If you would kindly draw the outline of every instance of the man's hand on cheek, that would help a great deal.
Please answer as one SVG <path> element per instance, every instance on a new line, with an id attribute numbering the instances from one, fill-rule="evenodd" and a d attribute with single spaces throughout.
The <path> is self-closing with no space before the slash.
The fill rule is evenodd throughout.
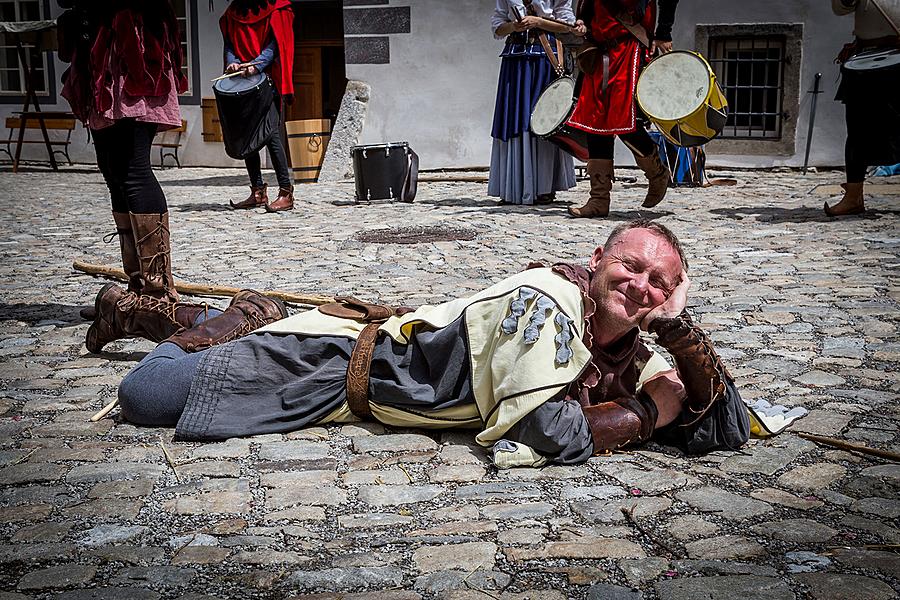
<path id="1" fill-rule="evenodd" d="M 685 308 L 687 301 L 687 293 L 690 286 L 690 281 L 686 272 L 682 271 L 681 278 L 679 283 L 668 298 L 660 305 L 650 311 L 642 320 L 640 326 L 642 330 L 647 331 L 651 323 L 658 318 L 670 319 L 678 316 Z"/>

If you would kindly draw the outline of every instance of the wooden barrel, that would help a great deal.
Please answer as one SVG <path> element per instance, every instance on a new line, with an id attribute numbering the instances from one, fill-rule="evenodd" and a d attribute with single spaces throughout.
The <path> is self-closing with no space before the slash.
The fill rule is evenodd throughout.
<path id="1" fill-rule="evenodd" d="M 331 123 L 329 119 L 292 120 L 285 123 L 290 155 L 291 165 L 295 183 L 313 183 L 317 181 L 328 143 L 330 139 L 330 131 Z"/>
<path id="2" fill-rule="evenodd" d="M 204 142 L 223 142 L 223 137 L 215 98 L 202 98 L 201 104 L 203 125 L 202 132 L 202 138 Z"/>

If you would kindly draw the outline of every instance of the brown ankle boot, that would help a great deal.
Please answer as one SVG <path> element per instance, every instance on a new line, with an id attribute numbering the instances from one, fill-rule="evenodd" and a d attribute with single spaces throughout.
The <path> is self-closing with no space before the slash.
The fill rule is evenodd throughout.
<path id="1" fill-rule="evenodd" d="M 657 152 L 653 152 L 650 156 L 642 157 L 635 154 L 635 158 L 637 165 L 641 168 L 648 180 L 648 190 L 645 198 L 641 206 L 648 208 L 654 207 L 662 201 L 666 194 L 670 178 L 668 169 L 662 162 Z"/>
<path id="2" fill-rule="evenodd" d="M 251 192 L 247 199 L 236 203 L 234 201 L 230 201 L 230 205 L 232 209 L 251 209 L 266 205 L 268 201 L 267 192 L 267 184 L 264 184 L 260 187 L 251 186 Z"/>
<path id="3" fill-rule="evenodd" d="M 825 214 L 832 217 L 839 216 L 845 216 L 861 214 L 865 212 L 863 189 L 864 183 L 860 182 L 857 183 L 844 183 L 840 185 L 844 190 L 844 194 L 840 202 L 834 206 L 830 206 L 825 202 L 824 209 Z"/>
<path id="4" fill-rule="evenodd" d="M 293 185 L 288 188 L 279 188 L 279 194 L 276 200 L 266 205 L 266 212 L 275 212 L 291 210 L 294 208 Z"/>
<path id="5" fill-rule="evenodd" d="M 139 263 L 139 294 L 160 298 L 164 298 L 171 302 L 177 302 L 179 297 L 176 291 L 171 266 L 170 242 L 168 212 L 162 213 L 140 214 L 130 213 L 131 221 Z"/>
<path id="6" fill-rule="evenodd" d="M 280 300 L 268 297 L 252 290 L 243 290 L 235 295 L 229 307 L 222 313 L 194 327 L 181 331 L 164 340 L 177 345 L 187 352 L 195 352 L 239 338 L 257 329 L 287 316 L 287 309 Z"/>
<path id="7" fill-rule="evenodd" d="M 610 200 L 610 193 L 614 176 L 614 170 L 613 161 L 608 159 L 589 159 L 587 163 L 587 170 L 590 180 L 590 196 L 586 204 L 580 207 L 569 207 L 568 211 L 570 215 L 579 218 L 604 217 L 609 214 Z"/>
<path id="8" fill-rule="evenodd" d="M 112 341 L 126 337 L 143 337 L 155 342 L 159 342 L 179 331 L 192 326 L 200 314 L 205 313 L 209 308 L 204 304 L 175 303 L 145 295 L 141 296 L 113 284 L 107 284 L 101 289 L 96 298 L 94 306 L 96 316 L 86 335 L 86 348 L 93 353 L 99 353 L 106 344 Z"/>

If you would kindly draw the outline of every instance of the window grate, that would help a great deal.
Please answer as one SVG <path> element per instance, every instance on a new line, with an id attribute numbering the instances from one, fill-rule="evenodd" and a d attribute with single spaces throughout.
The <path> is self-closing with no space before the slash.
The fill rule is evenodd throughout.
<path id="1" fill-rule="evenodd" d="M 727 121 L 721 137 L 735 139 L 781 139 L 784 114 L 784 69 L 786 57 L 784 36 L 767 36 L 737 37 L 712 37 L 709 42 L 709 61 L 724 92 L 729 105 Z"/>

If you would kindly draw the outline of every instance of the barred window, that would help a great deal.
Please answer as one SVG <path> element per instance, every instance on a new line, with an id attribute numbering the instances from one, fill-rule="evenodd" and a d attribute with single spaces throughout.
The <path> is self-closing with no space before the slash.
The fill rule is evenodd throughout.
<path id="1" fill-rule="evenodd" d="M 781 139 L 784 118 L 784 90 L 786 55 L 786 45 L 785 36 L 745 36 L 710 37 L 709 42 L 709 60 L 728 101 L 728 117 L 721 137 L 736 139 Z"/>
<path id="2" fill-rule="evenodd" d="M 21 63 L 17 48 L 11 36 L 1 36 L 0 41 L 0 95 L 23 96 L 26 91 L 25 71 Z M 42 0 L 0 0 L 0 21 L 35 21 L 44 19 L 44 9 Z M 48 96 L 48 52 L 43 52 L 37 55 L 37 60 L 33 68 L 33 84 L 35 92 L 40 96 Z M 33 45 L 23 44 L 26 56 L 31 60 L 33 56 Z"/>

